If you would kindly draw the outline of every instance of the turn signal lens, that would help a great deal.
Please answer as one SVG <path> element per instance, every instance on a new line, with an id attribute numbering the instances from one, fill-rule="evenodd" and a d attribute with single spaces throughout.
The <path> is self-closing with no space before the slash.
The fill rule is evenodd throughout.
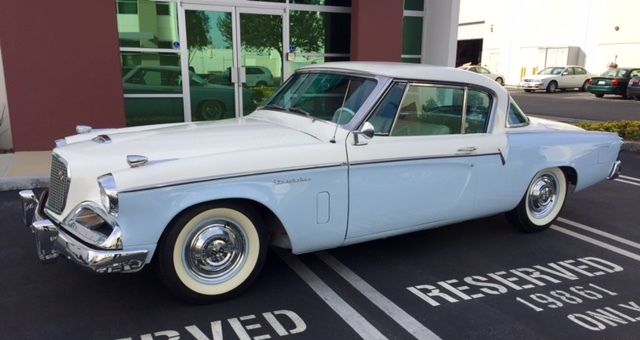
<path id="1" fill-rule="evenodd" d="M 589 85 L 593 85 L 593 80 L 591 79 L 589 79 L 588 82 Z"/>

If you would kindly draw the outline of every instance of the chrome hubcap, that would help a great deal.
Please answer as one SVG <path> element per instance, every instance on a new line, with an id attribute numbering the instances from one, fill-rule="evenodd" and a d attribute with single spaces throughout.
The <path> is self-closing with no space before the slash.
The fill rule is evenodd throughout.
<path id="1" fill-rule="evenodd" d="M 552 174 L 544 174 L 534 180 L 530 187 L 528 195 L 528 206 L 530 211 L 534 217 L 540 219 L 548 216 L 556 205 L 558 195 L 557 190 L 557 180 Z"/>
<path id="2" fill-rule="evenodd" d="M 238 268 L 245 258 L 247 249 L 244 235 L 241 230 L 235 223 L 225 220 L 217 220 L 209 222 L 195 231 L 189 239 L 185 251 L 185 260 L 188 269 L 200 280 L 209 283 L 216 283 L 223 282 L 233 276 Z"/>

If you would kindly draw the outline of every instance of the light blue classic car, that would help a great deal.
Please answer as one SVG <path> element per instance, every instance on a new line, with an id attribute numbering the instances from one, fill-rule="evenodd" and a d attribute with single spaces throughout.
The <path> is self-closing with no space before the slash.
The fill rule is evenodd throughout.
<path id="1" fill-rule="evenodd" d="M 206 302 L 238 294 L 254 280 L 262 268 L 270 242 L 298 254 L 347 245 L 506 212 L 511 222 L 526 233 L 546 229 L 556 219 L 568 194 L 618 175 L 621 140 L 616 134 L 585 131 L 574 126 L 525 116 L 504 88 L 486 77 L 457 69 L 408 64 L 347 62 L 316 65 L 298 70 L 263 107 L 246 117 L 212 122 L 184 123 L 94 131 L 84 127 L 80 134 L 63 139 L 53 151 L 50 189 L 37 199 L 32 191 L 21 191 L 26 223 L 35 233 L 39 258 L 50 262 L 61 256 L 97 273 L 134 272 L 153 261 L 161 279 L 173 293 L 189 301 Z"/>

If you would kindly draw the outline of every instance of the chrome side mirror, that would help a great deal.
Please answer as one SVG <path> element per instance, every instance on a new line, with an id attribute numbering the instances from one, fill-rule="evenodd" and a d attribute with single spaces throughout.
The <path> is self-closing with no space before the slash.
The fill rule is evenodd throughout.
<path id="1" fill-rule="evenodd" d="M 375 130 L 373 125 L 369 122 L 365 122 L 361 129 L 358 131 L 353 131 L 354 141 L 353 140 L 353 145 L 359 146 L 360 145 L 367 145 L 369 139 L 373 138 L 375 134 Z M 362 136 L 363 138 L 359 137 Z"/>

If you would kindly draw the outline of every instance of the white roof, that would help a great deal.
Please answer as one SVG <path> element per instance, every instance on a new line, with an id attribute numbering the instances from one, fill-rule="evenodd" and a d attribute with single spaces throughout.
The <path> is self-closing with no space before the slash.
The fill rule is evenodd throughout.
<path id="1" fill-rule="evenodd" d="M 368 74 L 385 76 L 394 78 L 424 80 L 477 84 L 492 89 L 498 93 L 506 90 L 494 81 L 484 76 L 464 70 L 450 67 L 438 66 L 423 64 L 400 63 L 388 62 L 333 62 L 323 64 L 311 65 L 301 68 L 301 70 L 328 70 L 349 71 Z"/>

